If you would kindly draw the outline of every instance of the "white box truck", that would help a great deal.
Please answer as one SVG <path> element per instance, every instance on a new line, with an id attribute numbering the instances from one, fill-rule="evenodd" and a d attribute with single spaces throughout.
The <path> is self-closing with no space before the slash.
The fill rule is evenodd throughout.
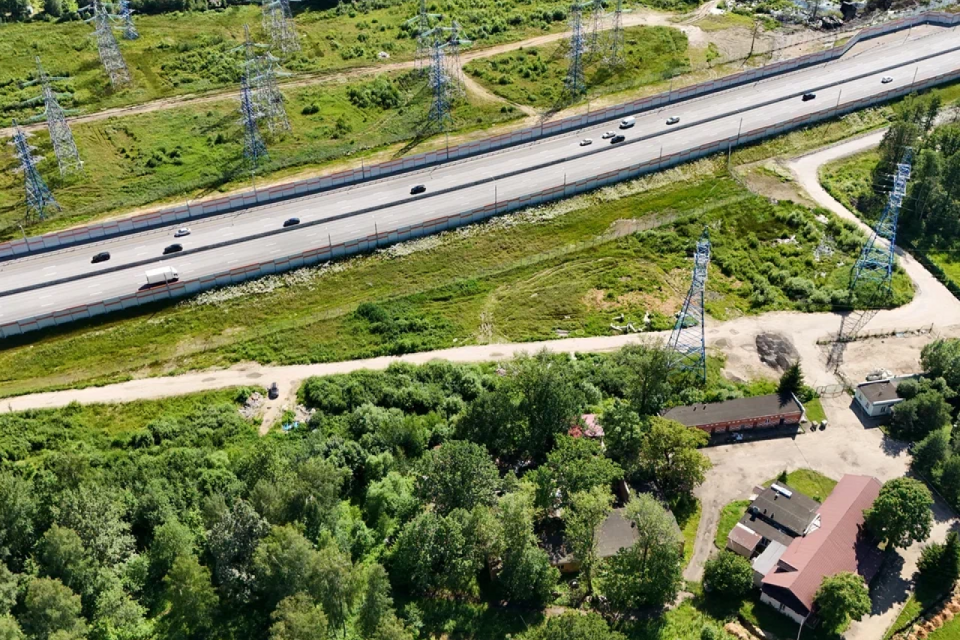
<path id="1" fill-rule="evenodd" d="M 179 277 L 178 271 L 174 267 L 168 266 L 161 268 L 150 270 L 145 273 L 147 285 L 153 285 L 178 281 Z"/>

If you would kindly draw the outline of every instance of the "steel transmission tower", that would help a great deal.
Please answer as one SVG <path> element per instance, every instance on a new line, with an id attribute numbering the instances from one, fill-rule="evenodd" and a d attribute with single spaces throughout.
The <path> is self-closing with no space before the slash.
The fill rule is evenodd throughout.
<path id="1" fill-rule="evenodd" d="M 876 283 L 878 292 L 889 292 L 893 275 L 896 237 L 899 213 L 906 190 L 906 186 L 911 173 L 912 150 L 907 148 L 894 176 L 894 185 L 880 218 L 863 248 L 854 268 L 854 275 L 851 288 L 855 289 L 859 283 Z"/>
<path id="2" fill-rule="evenodd" d="M 36 79 L 21 86 L 25 87 L 37 84 L 41 86 L 41 96 L 22 102 L 19 106 L 28 106 L 42 102 L 44 106 L 44 113 L 30 121 L 46 120 L 49 133 L 58 162 L 61 175 L 65 175 L 70 172 L 82 170 L 82 165 L 71 130 L 66 120 L 66 113 L 59 104 L 57 95 L 52 86 L 51 82 L 57 80 L 69 80 L 64 77 L 51 77 L 46 74 L 43 68 L 39 57 L 35 57 L 37 68 L 37 74 Z"/>
<path id="3" fill-rule="evenodd" d="M 88 8 L 94 14 L 86 21 L 94 23 L 97 44 L 100 60 L 110 79 L 111 85 L 115 87 L 130 83 L 129 71 L 120 50 L 112 29 L 112 16 L 104 3 L 99 0 L 94 0 Z"/>
<path id="4" fill-rule="evenodd" d="M 583 67 L 585 48 L 585 40 L 582 19 L 582 5 L 577 1 L 571 7 L 571 26 L 570 49 L 568 56 L 570 60 L 564 86 L 565 95 L 570 100 L 574 100 L 586 92 Z"/>
<path id="5" fill-rule="evenodd" d="M 26 219 L 44 220 L 49 209 L 60 211 L 60 207 L 41 176 L 35 164 L 43 158 L 32 154 L 36 150 L 27 140 L 27 135 L 19 126 L 18 122 L 14 119 L 14 135 L 11 144 L 14 148 L 14 152 L 20 164 L 18 171 L 23 173 L 25 186 L 27 214 Z"/>
<path id="6" fill-rule="evenodd" d="M 136 28 L 132 17 L 133 11 L 128 0 L 120 0 L 119 6 L 120 8 L 120 17 L 123 23 L 123 38 L 127 40 L 135 40 L 139 38 L 139 34 Z"/>
<path id="7" fill-rule="evenodd" d="M 448 72 L 446 68 L 444 47 L 436 33 L 434 37 L 432 51 L 432 62 L 429 73 L 429 86 L 431 90 L 432 101 L 427 120 L 440 131 L 445 131 L 452 120 L 450 113 L 451 91 L 451 84 Z"/>
<path id="8" fill-rule="evenodd" d="M 591 29 L 589 38 L 588 49 L 591 56 L 600 56 L 602 47 L 601 42 L 603 27 L 603 22 L 605 17 L 604 4 L 604 0 L 592 0 L 590 5 L 591 13 Z"/>
<path id="9" fill-rule="evenodd" d="M 430 26 L 430 19 L 440 17 L 440 15 L 427 13 L 426 0 L 420 0 L 418 14 L 414 17 L 406 21 L 406 24 L 414 24 L 417 32 L 416 68 L 419 73 L 426 74 L 432 66 L 433 60 L 433 49 L 430 37 L 432 33 Z"/>
<path id="10" fill-rule="evenodd" d="M 711 246 L 708 232 L 706 228 L 697 243 L 694 258 L 694 265 L 692 282 L 668 342 L 668 347 L 674 354 L 673 367 L 697 371 L 704 381 L 706 377 L 705 327 L 704 297 Z"/>
<path id="11" fill-rule="evenodd" d="M 284 54 L 289 54 L 301 50 L 290 6 L 290 0 L 262 0 L 262 26 L 265 33 L 269 35 L 273 48 Z"/>
<path id="12" fill-rule="evenodd" d="M 259 118 L 265 121 L 270 132 L 289 131 L 290 125 L 285 110 L 283 96 L 277 85 L 277 77 L 286 74 L 279 69 L 279 60 L 267 51 L 265 45 L 254 43 L 251 38 L 248 26 L 244 25 L 245 40 L 242 46 L 245 54 L 243 75 L 249 85 L 252 100 Z"/>
<path id="13" fill-rule="evenodd" d="M 261 162 L 268 157 L 266 149 L 257 124 L 259 116 L 247 78 L 243 76 L 241 90 L 241 102 L 240 109 L 242 117 L 241 122 L 244 129 L 244 155 L 250 164 L 251 172 L 255 173 Z"/>
<path id="14" fill-rule="evenodd" d="M 623 28 L 623 14 L 624 12 L 622 0 L 617 0 L 616 8 L 613 14 L 613 21 L 606 61 L 611 66 L 618 67 L 623 65 L 625 61 L 624 54 L 625 46 Z"/>

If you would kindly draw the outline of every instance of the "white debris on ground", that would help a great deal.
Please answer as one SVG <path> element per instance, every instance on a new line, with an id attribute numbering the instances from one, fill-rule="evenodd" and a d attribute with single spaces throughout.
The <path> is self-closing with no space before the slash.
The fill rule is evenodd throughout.
<path id="1" fill-rule="evenodd" d="M 258 415 L 265 400 L 264 396 L 258 392 L 253 392 L 247 399 L 243 406 L 239 407 L 239 412 L 242 417 L 249 420 L 254 418 Z"/>
<path id="2" fill-rule="evenodd" d="M 238 298 L 269 293 L 277 289 L 310 284 L 324 276 L 343 271 L 348 267 L 350 260 L 342 262 L 328 262 L 320 266 L 303 268 L 279 274 L 271 275 L 237 284 L 210 290 L 202 293 L 181 303 L 184 306 L 219 305 Z"/>
<path id="3" fill-rule="evenodd" d="M 376 253 L 386 258 L 398 258 L 423 251 L 427 251 L 438 247 L 443 244 L 443 234 L 438 234 L 398 243 L 382 249 L 378 249 Z"/>
<path id="4" fill-rule="evenodd" d="M 316 409 L 307 409 L 303 404 L 298 404 L 295 409 L 294 414 L 294 420 L 299 423 L 304 424 L 308 422 L 313 414 L 315 413 Z"/>

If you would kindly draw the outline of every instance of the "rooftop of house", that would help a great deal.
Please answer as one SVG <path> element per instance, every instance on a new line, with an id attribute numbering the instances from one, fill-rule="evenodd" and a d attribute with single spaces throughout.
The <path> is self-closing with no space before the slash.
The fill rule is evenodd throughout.
<path id="1" fill-rule="evenodd" d="M 751 552 L 751 554 L 762 539 L 761 535 L 746 524 L 739 522 L 733 527 L 728 535 L 728 540 Z"/>
<path id="2" fill-rule="evenodd" d="M 736 399 L 715 403 L 690 405 L 671 408 L 664 413 L 664 417 L 681 423 L 688 426 L 704 426 L 718 423 L 733 422 L 737 420 L 750 420 L 787 414 L 799 413 L 803 410 L 793 396 L 782 396 L 778 394 L 769 395 Z"/>
<path id="3" fill-rule="evenodd" d="M 568 435 L 577 438 L 585 436 L 589 438 L 602 438 L 604 435 L 603 427 L 598 422 L 596 414 L 583 414 L 577 423 L 570 427 L 568 431 Z"/>
<path id="4" fill-rule="evenodd" d="M 900 399 L 896 392 L 897 384 L 891 380 L 880 380 L 878 381 L 862 383 L 857 388 L 863 396 L 873 404 L 883 402 L 887 402 Z"/>
<path id="5" fill-rule="evenodd" d="M 597 555 L 600 559 L 613 556 L 621 549 L 633 545 L 640 538 L 634 522 L 626 518 L 624 509 L 613 509 L 597 531 Z"/>
<path id="6" fill-rule="evenodd" d="M 802 535 L 806 529 L 815 517 L 821 504 L 783 483 L 777 482 L 766 488 L 758 495 L 748 509 L 748 513 L 773 522 L 796 535 Z"/>
<path id="7" fill-rule="evenodd" d="M 863 530 L 863 511 L 871 506 L 880 492 L 881 483 L 873 477 L 854 475 L 844 475 L 819 510 L 820 526 L 804 536 L 795 538 L 773 568 L 763 577 L 762 588 L 765 593 L 804 616 L 812 612 L 814 596 L 824 577 L 845 571 L 859 573 L 869 582 L 878 570 L 881 557 L 880 551 Z"/>
<path id="8" fill-rule="evenodd" d="M 786 545 L 775 541 L 771 541 L 762 553 L 752 560 L 752 566 L 754 571 L 762 575 L 766 575 L 777 563 L 787 549 Z"/>

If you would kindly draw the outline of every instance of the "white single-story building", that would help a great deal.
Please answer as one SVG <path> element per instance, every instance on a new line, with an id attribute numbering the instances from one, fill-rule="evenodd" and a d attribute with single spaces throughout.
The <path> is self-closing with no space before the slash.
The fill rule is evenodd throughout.
<path id="1" fill-rule="evenodd" d="M 891 414 L 893 406 L 904 400 L 897 393 L 897 385 L 900 379 L 892 378 L 890 379 L 880 380 L 862 383 L 857 386 L 855 393 L 855 398 L 862 409 L 869 417 L 879 417 Z"/>

